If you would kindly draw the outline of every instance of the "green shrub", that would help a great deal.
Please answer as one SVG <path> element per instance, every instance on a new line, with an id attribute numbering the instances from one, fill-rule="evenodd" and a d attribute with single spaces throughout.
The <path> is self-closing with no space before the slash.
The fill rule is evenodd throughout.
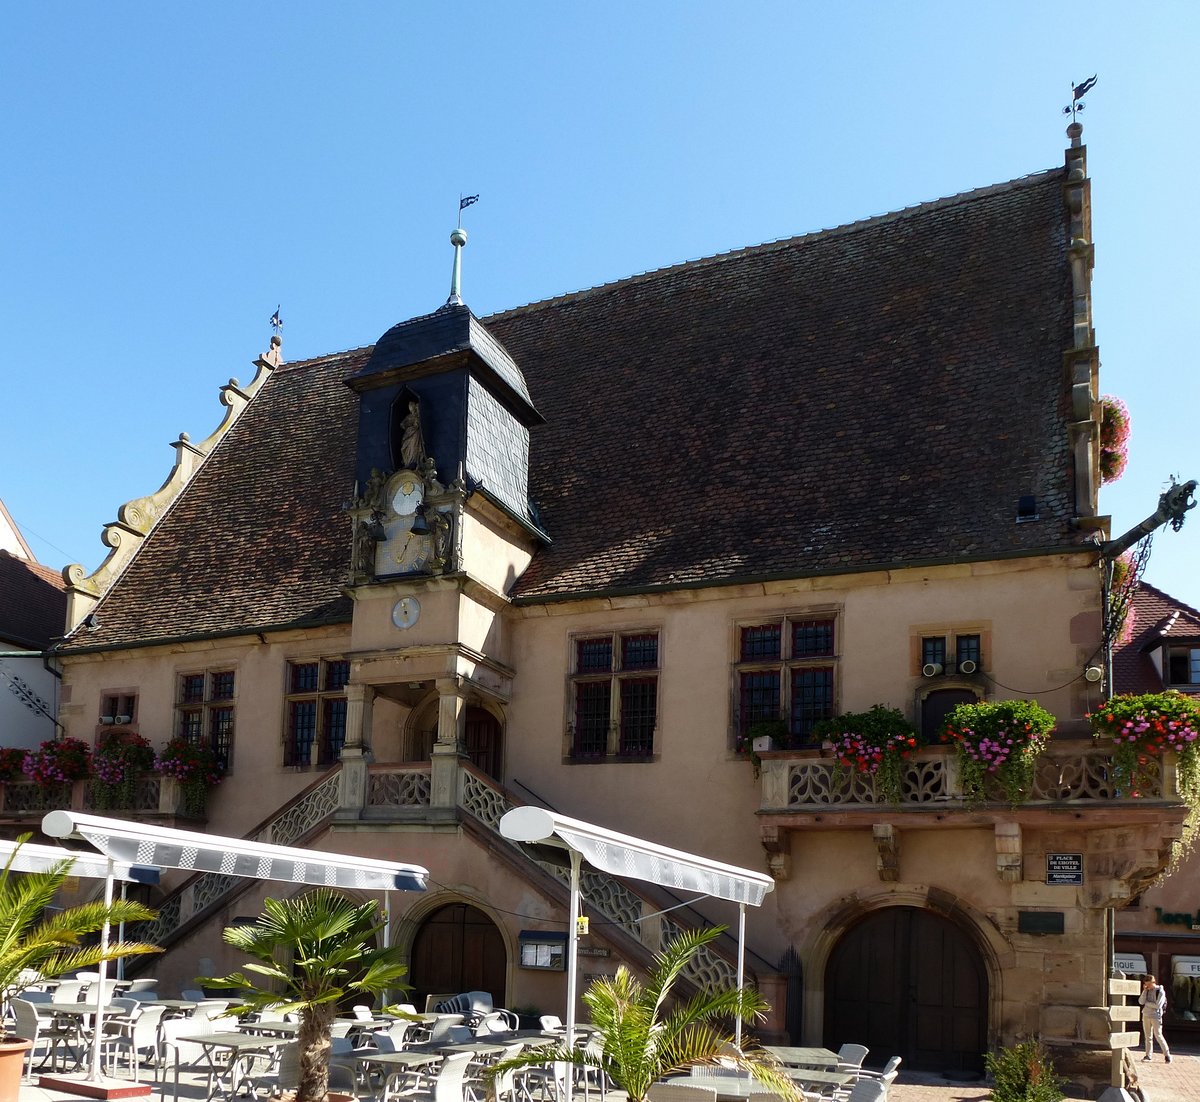
<path id="1" fill-rule="evenodd" d="M 1044 1047 L 1037 1041 L 1025 1041 L 985 1056 L 986 1070 L 995 1083 L 991 1096 L 992 1102 L 1061 1102 L 1065 1097 L 1064 1087 L 1066 1080 L 1058 1076 Z"/>

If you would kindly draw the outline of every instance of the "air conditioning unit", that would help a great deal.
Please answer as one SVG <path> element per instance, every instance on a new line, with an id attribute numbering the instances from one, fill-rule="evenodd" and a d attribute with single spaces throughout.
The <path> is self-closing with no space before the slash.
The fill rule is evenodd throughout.
<path id="1" fill-rule="evenodd" d="M 933 677 L 941 675 L 944 669 L 942 663 L 933 662 L 922 665 L 922 674 L 926 677 Z"/>
<path id="2" fill-rule="evenodd" d="M 967 675 L 973 674 L 978 671 L 978 663 L 968 659 L 959 663 L 958 669 L 960 673 Z"/>

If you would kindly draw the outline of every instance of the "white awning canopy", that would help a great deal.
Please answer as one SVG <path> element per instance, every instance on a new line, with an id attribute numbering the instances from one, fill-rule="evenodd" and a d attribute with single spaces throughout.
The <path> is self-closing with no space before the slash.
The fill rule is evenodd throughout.
<path id="1" fill-rule="evenodd" d="M 73 851 L 57 847 L 0 840 L 0 861 L 16 872 L 46 872 L 66 862 L 70 862 L 69 875 L 94 879 L 105 879 L 111 873 L 116 880 L 148 884 L 159 884 L 160 869 L 152 866 L 119 862 L 110 870 L 108 860 L 98 854 Z"/>
<path id="2" fill-rule="evenodd" d="M 774 889 L 774 880 L 769 876 L 649 842 L 532 806 L 511 809 L 500 820 L 500 834 L 513 841 L 538 844 L 555 844 L 578 851 L 591 866 L 611 874 L 637 879 L 663 886 L 760 907 L 766 893 Z"/>
<path id="3" fill-rule="evenodd" d="M 420 866 L 329 852 L 302 849 L 159 827 L 146 827 L 130 821 L 88 815 L 65 810 L 49 811 L 42 821 L 42 830 L 53 838 L 82 837 L 107 856 L 117 861 L 209 872 L 260 879 L 367 890 L 425 890 L 428 870 Z"/>

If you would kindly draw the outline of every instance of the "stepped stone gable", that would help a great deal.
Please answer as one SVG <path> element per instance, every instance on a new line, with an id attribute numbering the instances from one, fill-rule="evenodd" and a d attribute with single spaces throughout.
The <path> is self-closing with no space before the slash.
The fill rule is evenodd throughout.
<path id="1" fill-rule="evenodd" d="M 530 601 L 592 592 L 811 574 L 1063 550 L 1080 545 L 1068 445 L 1069 389 L 1063 359 L 1072 335 L 1063 170 L 1054 170 L 848 226 L 688 263 L 488 317 L 483 323 L 517 364 L 546 423 L 531 428 L 530 493 L 551 540 L 515 585 L 515 596 Z M 280 367 L 202 467 L 96 611 L 99 627 L 75 635 L 70 649 L 351 620 L 350 602 L 339 591 L 347 576 L 350 539 L 343 504 L 353 496 L 357 397 L 344 383 L 369 363 L 370 347 Z M 1036 497 L 1039 522 L 1014 524 L 1019 497 Z"/>
<path id="2" fill-rule="evenodd" d="M 339 590 L 348 568 L 349 526 L 342 507 L 353 491 L 356 402 L 342 380 L 366 360 L 363 351 L 281 366 L 184 490 L 105 599 L 96 608 L 97 628 L 75 633 L 74 644 L 80 648 L 146 643 L 201 634 L 235 633 L 279 626 L 298 627 L 351 620 L 351 602 Z"/>

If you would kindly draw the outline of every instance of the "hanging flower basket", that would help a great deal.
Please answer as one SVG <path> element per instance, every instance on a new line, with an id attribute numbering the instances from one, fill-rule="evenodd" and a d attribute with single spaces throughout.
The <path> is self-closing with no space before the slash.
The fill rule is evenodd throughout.
<path id="1" fill-rule="evenodd" d="M 222 770 L 215 754 L 208 748 L 194 744 L 183 738 L 177 737 L 169 741 L 158 756 L 156 767 L 163 776 L 172 777 L 179 782 L 183 798 L 183 813 L 198 818 L 204 814 L 209 790 L 222 780 Z"/>
<path id="2" fill-rule="evenodd" d="M 24 778 L 24 765 L 28 752 L 25 748 L 15 747 L 1 747 L 0 752 L 0 782 L 8 782 Z"/>
<path id="3" fill-rule="evenodd" d="M 108 729 L 99 736 L 93 756 L 94 780 L 92 786 L 92 796 L 96 806 L 101 809 L 126 808 L 131 809 L 136 806 L 136 792 L 138 779 L 155 767 L 155 753 L 148 739 L 136 733 L 118 729 Z"/>
<path id="4" fill-rule="evenodd" d="M 1102 483 L 1107 484 L 1119 480 L 1124 473 L 1128 457 L 1128 441 L 1130 433 L 1130 417 L 1128 409 L 1124 402 L 1110 394 L 1100 398 L 1101 410 L 1099 463 Z"/>
<path id="5" fill-rule="evenodd" d="M 941 741 L 953 745 L 957 752 L 964 800 L 968 805 L 985 803 L 989 781 L 994 779 L 1009 804 L 1016 805 L 1027 800 L 1032 792 L 1037 756 L 1045 747 L 1056 722 L 1054 716 L 1033 701 L 1013 700 L 959 704 L 947 715 L 940 737 Z"/>
<path id="6" fill-rule="evenodd" d="M 24 758 L 23 770 L 35 784 L 43 787 L 69 785 L 88 776 L 91 771 L 92 751 L 82 740 L 68 737 L 44 741 L 36 751 L 29 751 Z"/>
<path id="7" fill-rule="evenodd" d="M 925 744 L 920 734 L 897 709 L 878 704 L 865 712 L 847 714 L 814 724 L 814 736 L 831 745 L 839 771 L 848 769 L 872 778 L 877 793 L 885 803 L 899 804 L 902 797 L 904 761 Z"/>
<path id="8" fill-rule="evenodd" d="M 1158 693 L 1116 695 L 1089 717 L 1094 737 L 1110 737 L 1114 743 L 1113 762 L 1114 781 L 1122 793 L 1137 799 L 1150 789 L 1154 775 L 1161 775 L 1160 761 L 1165 750 L 1178 753 L 1177 780 L 1180 794 L 1193 807 L 1200 805 L 1200 752 L 1196 746 L 1200 734 L 1200 701 L 1173 691 Z"/>

